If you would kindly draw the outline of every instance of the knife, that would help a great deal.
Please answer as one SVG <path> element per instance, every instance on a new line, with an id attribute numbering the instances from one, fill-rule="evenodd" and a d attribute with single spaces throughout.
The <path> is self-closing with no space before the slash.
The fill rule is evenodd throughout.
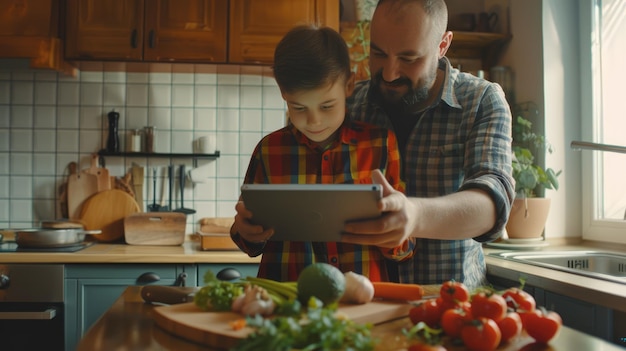
<path id="1" fill-rule="evenodd" d="M 141 296 L 145 302 L 155 304 L 170 305 L 189 302 L 193 302 L 195 293 L 200 289 L 196 287 L 166 286 L 156 285 L 148 285 L 141 288 Z"/>

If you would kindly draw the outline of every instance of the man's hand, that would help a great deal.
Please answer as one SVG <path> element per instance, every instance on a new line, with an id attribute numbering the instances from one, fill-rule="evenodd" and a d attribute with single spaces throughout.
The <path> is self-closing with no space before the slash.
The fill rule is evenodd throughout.
<path id="1" fill-rule="evenodd" d="M 261 243 L 267 241 L 274 233 L 273 229 L 264 230 L 262 226 L 253 224 L 250 221 L 252 214 L 245 206 L 243 201 L 238 201 L 235 208 L 237 212 L 233 225 L 231 228 L 231 234 L 238 233 L 248 242 L 257 243 Z"/>
<path id="2" fill-rule="evenodd" d="M 342 237 L 342 242 L 365 245 L 372 245 L 389 248 L 395 247 L 403 243 L 406 239 L 410 237 L 416 224 L 415 214 L 417 213 L 416 204 L 410 201 L 403 193 L 396 190 L 391 186 L 379 170 L 374 170 L 372 175 L 373 183 L 382 184 L 383 196 L 379 203 L 379 208 L 383 213 L 382 217 L 376 219 L 347 223 L 344 228 L 345 233 Z"/>

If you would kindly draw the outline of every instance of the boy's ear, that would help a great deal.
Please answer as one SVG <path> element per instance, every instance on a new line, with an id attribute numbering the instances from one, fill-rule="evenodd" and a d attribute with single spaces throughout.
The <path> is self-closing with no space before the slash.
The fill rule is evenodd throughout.
<path id="1" fill-rule="evenodd" d="M 356 78 L 356 76 L 354 72 L 351 72 L 349 77 L 346 82 L 346 96 L 348 96 L 352 95 L 353 90 L 354 90 Z"/>

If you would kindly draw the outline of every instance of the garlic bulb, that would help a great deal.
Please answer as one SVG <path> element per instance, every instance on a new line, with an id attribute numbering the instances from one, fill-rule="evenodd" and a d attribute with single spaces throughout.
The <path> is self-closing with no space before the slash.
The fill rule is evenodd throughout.
<path id="1" fill-rule="evenodd" d="M 341 300 L 343 302 L 362 304 L 372 301 L 374 294 L 374 287 L 370 280 L 366 276 L 350 271 L 344 273 L 345 279 L 345 291 Z"/>
<path id="2" fill-rule="evenodd" d="M 243 294 L 234 299 L 232 303 L 232 310 L 236 312 L 240 312 L 245 315 L 253 315 L 258 314 L 266 316 L 272 314 L 275 307 L 275 304 L 265 289 L 257 286 L 247 285 Z"/>

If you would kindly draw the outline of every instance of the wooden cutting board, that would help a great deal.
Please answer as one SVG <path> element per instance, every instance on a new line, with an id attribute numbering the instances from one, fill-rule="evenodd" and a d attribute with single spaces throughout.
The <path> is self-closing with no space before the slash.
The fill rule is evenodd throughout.
<path id="1" fill-rule="evenodd" d="M 80 172 L 78 173 L 70 174 L 68 178 L 67 195 L 68 214 L 70 219 L 79 219 L 81 214 L 84 203 L 89 197 L 98 192 L 98 180 L 95 175 Z"/>
<path id="2" fill-rule="evenodd" d="M 98 167 L 98 154 L 92 154 L 91 159 L 91 164 L 90 168 L 85 169 L 80 172 L 85 173 L 93 175 L 97 178 L 97 183 L 98 191 L 102 191 L 106 190 L 111 189 L 111 181 L 108 169 L 103 167 Z"/>
<path id="3" fill-rule="evenodd" d="M 186 214 L 175 212 L 148 212 L 146 213 L 138 213 L 132 214 L 124 219 L 124 237 L 127 244 L 134 245 L 179 245 L 183 244 L 185 238 L 186 220 Z"/>
<path id="4" fill-rule="evenodd" d="M 134 198 L 124 191 L 117 189 L 104 190 L 93 195 L 85 201 L 81 213 L 80 218 L 86 230 L 101 230 L 102 234 L 94 235 L 93 238 L 98 241 L 107 242 L 118 241 L 124 237 L 124 219 L 128 216 L 141 211 L 137 203 Z"/>
<path id="5" fill-rule="evenodd" d="M 155 308 L 153 317 L 157 325 L 169 332 L 180 337 L 205 345 L 222 349 L 229 349 L 235 346 L 239 341 L 247 336 L 252 330 L 248 328 L 233 330 L 229 323 L 245 317 L 233 312 L 207 312 L 201 310 L 192 302 L 168 306 L 160 306 Z M 412 305 L 406 303 L 387 301 L 375 301 L 360 305 L 343 305 L 339 307 L 339 311 L 355 322 L 376 324 L 393 320 L 407 316 Z"/>

